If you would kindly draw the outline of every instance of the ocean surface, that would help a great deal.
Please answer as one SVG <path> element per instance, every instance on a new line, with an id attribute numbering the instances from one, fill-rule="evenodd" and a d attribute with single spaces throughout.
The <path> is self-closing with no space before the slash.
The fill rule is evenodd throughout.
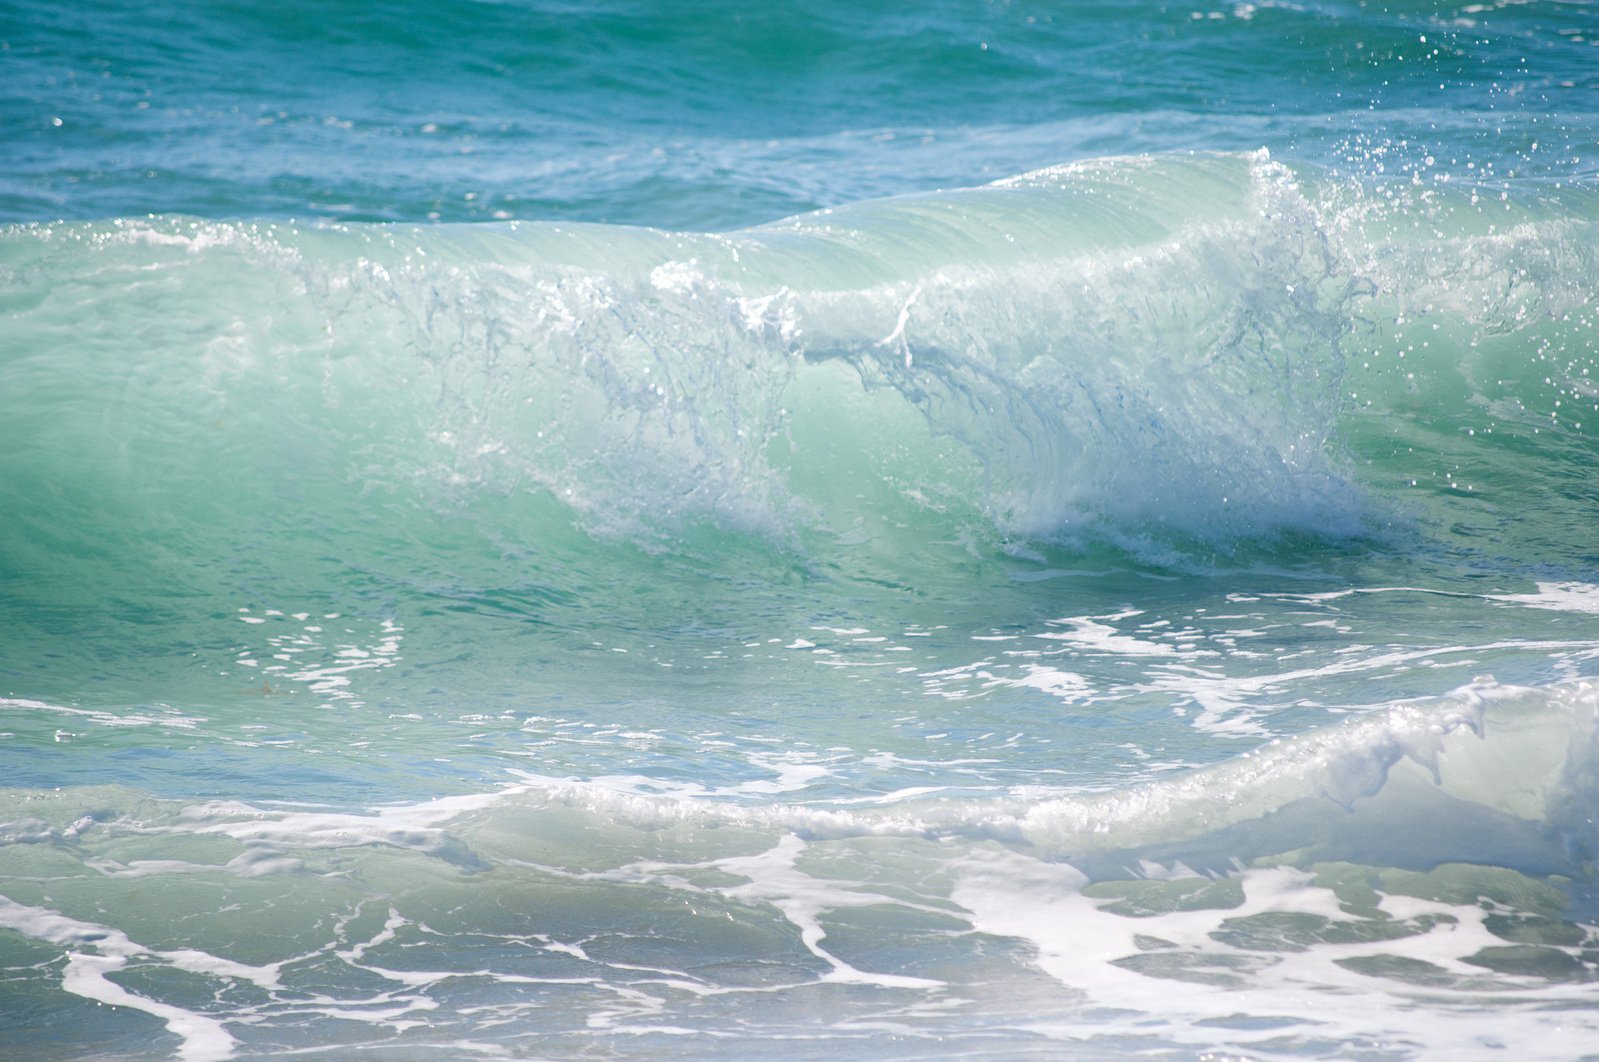
<path id="1" fill-rule="evenodd" d="M 143 2 L 0 1 L 0 1056 L 21 1061 L 99 1059 L 1513 1059 L 1599 1058 L 1599 6 L 1554 0 L 782 4 L 431 0 Z"/>

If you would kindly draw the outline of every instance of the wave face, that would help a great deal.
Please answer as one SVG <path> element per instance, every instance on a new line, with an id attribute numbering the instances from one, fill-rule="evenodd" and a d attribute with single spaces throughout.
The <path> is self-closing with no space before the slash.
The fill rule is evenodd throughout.
<path id="1" fill-rule="evenodd" d="M 952 534 L 996 544 L 1181 541 L 1223 549 L 1289 532 L 1331 538 L 1372 535 L 1405 518 L 1488 526 L 1499 550 L 1535 508 L 1541 537 L 1591 517 L 1581 477 L 1591 456 L 1594 249 L 1599 207 L 1588 193 L 1540 191 L 1517 200 L 1365 187 L 1312 170 L 1297 172 L 1262 155 L 1076 163 L 971 190 L 876 202 L 715 237 L 552 224 L 429 229 L 161 220 L 13 227 L 3 239 L 12 326 L 6 365 L 19 439 L 7 515 L 22 537 L 81 520 L 98 506 L 114 512 L 139 556 L 153 532 L 243 540 L 307 507 L 338 536 L 382 533 L 383 510 L 451 523 L 450 509 L 539 495 L 543 521 L 658 545 L 695 524 L 759 533 L 818 561 L 833 547 L 821 540 L 893 506 L 903 521 L 874 531 L 902 548 Z M 545 535 L 509 509 L 488 533 L 530 548 Z M 891 486 L 870 500 L 840 493 L 862 477 Z M 106 563 L 129 577 L 145 566 L 107 550 Z M 288 557 L 271 574 L 292 580 L 309 559 Z M 84 317 L 116 325 L 82 331 Z"/>
<path id="2" fill-rule="evenodd" d="M 343 1057 L 970 1058 L 1581 1056 L 1599 1036 L 1599 552 L 1599 307 L 1593 14 L 1573 4 L 1094 6 L 1066 13 L 1022 2 L 881 16 L 838 4 L 703 8 L 388 0 L 377 5 L 15 8 L 0 17 L 0 123 L 0 437 L 0 1056 L 23 1059 Z"/>

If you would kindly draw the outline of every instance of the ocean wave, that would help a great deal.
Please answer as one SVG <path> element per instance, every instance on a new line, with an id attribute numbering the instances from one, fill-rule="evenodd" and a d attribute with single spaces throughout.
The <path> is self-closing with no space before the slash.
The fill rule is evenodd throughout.
<path id="1" fill-rule="evenodd" d="M 628 774 L 566 779 L 510 767 L 503 782 L 481 792 L 367 809 L 278 808 L 235 801 L 179 804 L 108 788 L 20 796 L 0 837 L 5 844 L 58 844 L 117 833 L 228 838 L 241 847 L 226 868 L 243 875 L 295 871 L 316 851 L 377 847 L 411 851 L 473 870 L 498 865 L 541 835 L 507 830 L 510 823 L 574 814 L 594 829 L 656 832 L 676 845 L 720 847 L 718 828 L 734 836 L 792 833 L 811 842 L 894 836 L 940 842 L 997 842 L 1101 876 L 1149 872 L 1158 865 L 1219 874 L 1236 865 L 1348 862 L 1423 870 L 1450 862 L 1509 867 L 1528 874 L 1582 877 L 1599 852 L 1591 809 L 1599 784 L 1599 693 L 1588 678 L 1542 687 L 1509 687 L 1484 678 L 1442 697 L 1397 704 L 1266 745 L 1216 765 L 1137 785 L 1093 792 L 1024 784 L 1001 789 L 941 785 L 838 798 L 824 784 L 831 771 L 763 762 L 756 777 L 725 785 Z"/>
<path id="2" fill-rule="evenodd" d="M 599 533 L 657 541 L 699 521 L 786 539 L 814 528 L 843 533 L 880 507 L 924 538 L 980 532 L 995 540 L 1232 543 L 1287 533 L 1346 538 L 1492 485 L 1571 508 L 1585 503 L 1565 470 L 1591 450 L 1580 413 L 1591 404 L 1595 206 L 1584 195 L 1536 189 L 1514 197 L 1370 186 L 1283 166 L 1262 154 L 1093 160 L 961 191 L 870 202 L 732 234 L 700 235 L 586 225 L 330 226 L 164 219 L 10 227 L 0 238 L 10 329 L 3 356 L 7 417 L 25 443 L 6 456 L 7 514 L 19 539 L 101 507 L 115 511 L 131 533 L 206 526 L 236 537 L 291 507 L 305 522 L 352 533 L 387 507 L 426 511 L 530 492 Z"/>

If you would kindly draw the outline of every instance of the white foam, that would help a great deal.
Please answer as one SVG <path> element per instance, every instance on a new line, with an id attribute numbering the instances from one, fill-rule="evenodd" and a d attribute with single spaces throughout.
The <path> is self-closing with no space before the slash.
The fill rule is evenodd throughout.
<path id="1" fill-rule="evenodd" d="M 1574 582 L 1537 582 L 1537 593 L 1485 595 L 1488 599 L 1535 608 L 1558 611 L 1592 614 L 1599 613 L 1599 586 L 1591 584 Z"/>
<path id="2" fill-rule="evenodd" d="M 162 726 L 188 730 L 208 722 L 204 717 L 193 716 L 165 706 L 158 714 L 138 711 L 116 712 L 105 710 L 70 707 L 27 698 L 0 697 L 0 709 L 6 709 L 31 712 L 48 712 L 81 718 L 102 726 L 121 728 L 149 726 Z"/>
<path id="3" fill-rule="evenodd" d="M 940 987 L 943 983 L 932 979 L 865 971 L 848 964 L 821 946 L 826 934 L 819 921 L 823 912 L 904 902 L 838 882 L 816 878 L 799 869 L 797 863 L 806 846 L 801 839 L 789 833 L 772 848 L 760 854 L 716 860 L 715 867 L 748 879 L 746 884 L 718 890 L 725 896 L 741 902 L 760 902 L 772 905 L 799 930 L 804 947 L 831 967 L 824 980 L 842 983 L 872 985 L 888 988 L 926 989 Z"/>
<path id="4" fill-rule="evenodd" d="M 191 949 L 161 951 L 145 948 L 114 928 L 75 920 L 52 910 L 20 904 L 0 896 L 0 925 L 31 938 L 51 943 L 65 950 L 68 959 L 62 975 L 62 989 L 98 1003 L 139 1010 L 161 1019 L 181 1043 L 177 1056 L 185 1062 L 210 1062 L 231 1057 L 238 1045 L 222 1022 L 202 1014 L 136 994 L 108 979 L 107 974 L 123 969 L 131 959 L 159 959 L 188 972 L 215 977 L 236 977 L 270 989 L 278 984 L 279 968 L 247 966 Z"/>
<path id="5" fill-rule="evenodd" d="M 1551 985 L 1542 978 L 1493 975 L 1462 960 L 1481 949 L 1505 944 L 1486 930 L 1481 907 L 1386 896 L 1381 906 L 1396 919 L 1436 916 L 1442 920 L 1400 939 L 1346 943 L 1318 942 L 1298 950 L 1264 951 L 1233 946 L 1224 939 L 1224 923 L 1270 914 L 1318 917 L 1337 923 L 1353 921 L 1330 890 L 1314 886 L 1310 874 L 1283 868 L 1244 871 L 1239 877 L 1244 897 L 1238 906 L 1131 917 L 1104 910 L 1112 903 L 1083 895 L 1084 877 L 1073 868 L 1006 851 L 961 866 L 952 897 L 972 914 L 975 929 L 1025 940 L 1037 948 L 1037 966 L 1084 1000 L 1073 1012 L 1039 1020 L 1033 1030 L 1073 1041 L 1103 1033 L 1103 1008 L 1134 1012 L 1139 1030 L 1197 1048 L 1270 1049 L 1270 1042 L 1294 1032 L 1313 1041 L 1401 1045 L 1430 1057 L 1479 1057 L 1496 1047 L 1512 1047 L 1517 1058 L 1563 1059 L 1599 1035 L 1599 1018 L 1586 985 Z M 1424 962 L 1485 985 L 1481 989 L 1434 990 L 1361 974 L 1339 963 L 1374 955 Z M 1118 962 L 1142 956 L 1188 960 L 1222 979 L 1222 984 L 1148 976 Z M 1273 1023 L 1269 1034 L 1243 1034 L 1220 1023 L 1239 1014 Z M 1557 1027 L 1547 1021 L 1550 1007 L 1566 1008 Z"/>

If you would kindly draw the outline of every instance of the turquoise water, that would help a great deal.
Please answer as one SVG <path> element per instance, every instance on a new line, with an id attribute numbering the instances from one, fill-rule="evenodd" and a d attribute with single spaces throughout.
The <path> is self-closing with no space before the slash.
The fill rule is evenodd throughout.
<path id="1" fill-rule="evenodd" d="M 0 1053 L 17 1058 L 798 1058 L 1575 1058 L 1599 1044 L 1599 537 L 1599 16 L 1585 4 L 977 4 L 878 14 L 855 5 L 389 4 L 9 5 L 0 19 L 0 844 Z"/>

